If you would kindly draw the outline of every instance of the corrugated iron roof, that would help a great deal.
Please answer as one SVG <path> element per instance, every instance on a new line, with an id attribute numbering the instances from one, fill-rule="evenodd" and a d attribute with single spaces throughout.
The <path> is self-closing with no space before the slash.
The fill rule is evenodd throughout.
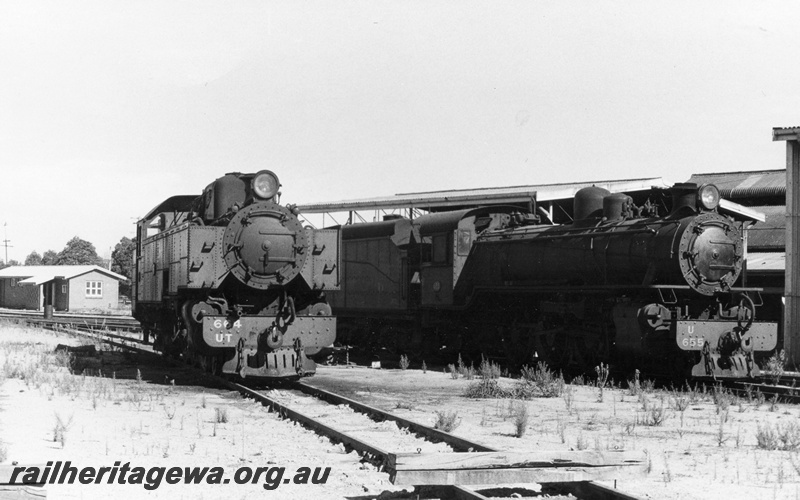
<path id="1" fill-rule="evenodd" d="M 693 174 L 688 182 L 700 185 L 707 183 L 715 184 L 720 190 L 721 197 L 732 200 L 744 198 L 786 196 L 786 172 L 784 168 L 779 170 L 769 170 L 738 172 L 714 173 Z"/>
<path id="2" fill-rule="evenodd" d="M 121 281 L 128 279 L 124 276 L 99 266 L 93 265 L 64 265 L 62 266 L 12 266 L 0 270 L 0 278 L 24 278 L 20 283 L 27 284 L 39 284 L 51 281 L 56 278 L 70 279 L 94 271 L 102 273 Z"/>
<path id="3" fill-rule="evenodd" d="M 756 224 L 748 229 L 748 247 L 756 250 L 763 251 L 771 250 L 778 251 L 785 249 L 786 211 L 786 206 L 765 206 L 761 207 L 749 207 L 765 214 L 765 221 Z"/>
<path id="4" fill-rule="evenodd" d="M 613 192 L 627 192 L 649 190 L 654 186 L 661 187 L 668 187 L 661 177 L 637 179 L 549 184 L 437 191 L 413 193 L 402 193 L 391 196 L 352 200 L 303 204 L 297 206 L 303 213 L 315 213 L 356 210 L 407 208 L 420 208 L 424 209 L 444 207 L 483 204 L 525 203 L 535 197 L 539 202 L 573 198 L 576 192 L 584 187 L 595 186 L 602 187 Z"/>

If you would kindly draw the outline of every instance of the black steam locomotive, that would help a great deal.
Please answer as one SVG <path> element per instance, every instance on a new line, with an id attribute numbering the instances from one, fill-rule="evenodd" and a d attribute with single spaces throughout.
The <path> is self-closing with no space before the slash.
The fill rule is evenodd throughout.
<path id="1" fill-rule="evenodd" d="M 565 370 L 590 372 L 601 362 L 611 362 L 616 369 L 685 378 L 690 377 L 741 378 L 759 374 L 758 360 L 775 348 L 778 336 L 778 322 L 755 321 L 758 291 L 735 286 L 743 269 L 745 249 L 741 223 L 719 212 L 719 192 L 715 186 L 674 185 L 669 213 L 659 217 L 659 204 L 648 202 L 637 208 L 628 196 L 593 187 L 578 191 L 574 201 L 574 223 L 563 225 L 541 225 L 534 217 L 515 208 L 485 208 L 428 214 L 414 220 L 400 219 L 343 227 L 343 288 L 329 297 L 340 324 L 340 338 L 357 342 L 372 339 L 381 345 L 412 353 L 444 347 L 464 354 L 504 356 L 512 365 L 530 364 L 538 359 Z"/>
<path id="2" fill-rule="evenodd" d="M 313 374 L 316 368 L 313 358 L 335 342 L 336 322 L 326 301 L 325 291 L 338 288 L 340 234 L 337 230 L 317 230 L 302 227 L 295 207 L 279 205 L 279 181 L 275 174 L 267 170 L 252 174 L 230 173 L 211 183 L 200 196 L 177 196 L 169 198 L 152 210 L 137 225 L 136 265 L 133 314 L 141 323 L 147 337 L 154 334 L 154 347 L 166 353 L 182 356 L 203 366 L 210 372 L 269 379 L 296 377 Z"/>

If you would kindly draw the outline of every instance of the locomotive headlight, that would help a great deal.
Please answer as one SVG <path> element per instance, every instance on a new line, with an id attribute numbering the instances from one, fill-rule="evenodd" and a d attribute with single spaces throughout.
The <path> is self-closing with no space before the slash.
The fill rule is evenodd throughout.
<path id="1" fill-rule="evenodd" d="M 263 199 L 268 199 L 274 197 L 277 193 L 280 186 L 277 176 L 270 171 L 264 170 L 255 175 L 252 181 L 252 189 L 256 196 Z"/>
<path id="2" fill-rule="evenodd" d="M 718 188 L 712 184 L 707 184 L 702 186 L 698 190 L 698 199 L 702 207 L 707 210 L 713 210 L 719 205 L 720 199 L 720 193 Z"/>

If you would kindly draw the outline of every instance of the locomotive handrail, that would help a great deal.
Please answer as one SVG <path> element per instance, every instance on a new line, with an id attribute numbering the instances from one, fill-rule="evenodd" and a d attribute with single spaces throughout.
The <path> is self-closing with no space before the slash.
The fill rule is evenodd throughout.
<path id="1" fill-rule="evenodd" d="M 587 238 L 590 237 L 594 238 L 622 236 L 629 236 L 632 234 L 644 234 L 642 233 L 656 234 L 656 230 L 651 229 L 645 230 L 633 230 L 614 232 L 603 232 L 585 233 L 587 232 L 573 234 L 549 235 L 543 235 L 537 236 L 537 240 L 531 242 L 550 240 L 548 241 L 566 239 L 581 237 Z M 486 243 L 492 243 L 498 240 L 482 240 Z M 508 241 L 508 239 L 499 240 L 504 243 Z M 520 233 L 519 237 L 526 236 L 521 234 Z"/>
<path id="2" fill-rule="evenodd" d="M 580 236 L 626 236 L 632 234 L 650 233 L 655 234 L 658 230 L 648 227 L 641 229 L 633 229 L 622 231 L 609 231 L 612 229 L 620 227 L 619 223 L 614 225 L 600 227 L 596 226 L 590 231 L 586 227 L 581 228 L 569 227 L 571 228 L 548 229 L 547 233 L 559 233 L 554 235 L 546 234 L 538 234 L 537 238 L 542 240 L 546 239 L 550 240 L 572 238 Z M 548 228 L 552 228 L 557 226 L 536 226 L 534 227 L 527 227 L 521 230 L 517 228 L 500 232 L 483 234 L 482 237 L 505 237 L 506 239 L 515 236 L 521 237 L 537 233 L 535 229 L 544 227 Z M 655 225 L 662 225 L 664 226 L 672 224 L 680 227 L 680 222 L 674 221 L 664 221 L 647 223 L 646 226 Z M 488 243 L 496 240 L 482 240 Z"/>

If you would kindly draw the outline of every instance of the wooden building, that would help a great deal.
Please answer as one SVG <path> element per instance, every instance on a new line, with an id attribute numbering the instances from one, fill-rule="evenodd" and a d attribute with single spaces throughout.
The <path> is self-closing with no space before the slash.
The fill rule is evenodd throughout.
<path id="1" fill-rule="evenodd" d="M 103 311 L 119 309 L 119 282 L 128 278 L 96 265 L 65 265 L 63 266 L 13 266 L 0 270 L 0 307 L 13 309 L 44 310 L 47 305 L 58 311 Z"/>

